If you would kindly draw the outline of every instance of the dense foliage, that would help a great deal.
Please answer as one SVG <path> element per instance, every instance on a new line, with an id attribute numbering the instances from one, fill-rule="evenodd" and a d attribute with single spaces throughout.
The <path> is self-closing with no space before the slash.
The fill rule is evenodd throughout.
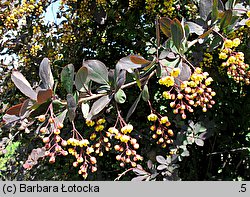
<path id="1" fill-rule="evenodd" d="M 249 0 L 185 0 L 181 1 L 141 0 L 116 1 L 108 0 L 14 0 L 8 1 L 2 0 L 0 18 L 0 54 L 2 58 L 0 66 L 1 117 L 2 121 L 0 131 L 0 176 L 2 180 L 165 180 L 249 180 L 250 172 L 249 164 L 250 148 L 250 101 L 249 97 L 250 73 L 249 65 L 250 9 Z M 54 22 L 47 22 L 43 19 L 46 12 L 51 12 L 51 7 L 60 3 L 59 9 L 54 12 Z M 12 60 L 7 62 L 6 57 Z"/>

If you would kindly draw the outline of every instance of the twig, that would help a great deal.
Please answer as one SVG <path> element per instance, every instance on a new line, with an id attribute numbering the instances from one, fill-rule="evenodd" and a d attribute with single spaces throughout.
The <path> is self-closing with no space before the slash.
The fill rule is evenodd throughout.
<path id="1" fill-rule="evenodd" d="M 80 103 L 88 101 L 95 99 L 96 99 L 105 95 L 106 95 L 108 94 L 101 93 L 99 94 L 94 94 L 88 97 L 83 98 L 79 99 L 78 103 Z M 122 86 L 121 85 L 121 89 L 124 89 L 132 86 L 136 84 L 136 81 L 134 81 L 129 83 L 128 83 Z M 149 76 L 146 76 L 140 79 L 141 82 L 145 80 L 149 80 L 156 72 L 157 71 L 153 71 Z"/>
<path id="2" fill-rule="evenodd" d="M 230 150 L 227 150 L 219 152 L 215 152 L 207 154 L 207 156 L 215 155 L 229 152 L 233 152 L 247 150 L 249 149 L 247 147 L 243 147 L 241 148 L 234 149 Z"/>
<path id="3" fill-rule="evenodd" d="M 137 169 L 135 168 L 130 168 L 128 169 L 122 173 L 121 174 L 120 173 L 118 177 L 113 180 L 116 181 L 117 181 L 128 172 L 134 169 Z"/>

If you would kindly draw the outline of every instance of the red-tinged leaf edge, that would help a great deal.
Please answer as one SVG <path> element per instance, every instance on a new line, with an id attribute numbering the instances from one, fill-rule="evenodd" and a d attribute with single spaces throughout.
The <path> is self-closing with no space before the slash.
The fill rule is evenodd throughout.
<path id="1" fill-rule="evenodd" d="M 130 58 L 131 61 L 136 64 L 148 64 L 151 62 L 141 57 L 139 57 L 135 55 L 131 55 Z"/>
<path id="2" fill-rule="evenodd" d="M 159 19 L 160 28 L 163 33 L 168 37 L 171 37 L 171 32 L 170 27 L 173 22 L 170 18 L 166 17 L 163 17 Z"/>

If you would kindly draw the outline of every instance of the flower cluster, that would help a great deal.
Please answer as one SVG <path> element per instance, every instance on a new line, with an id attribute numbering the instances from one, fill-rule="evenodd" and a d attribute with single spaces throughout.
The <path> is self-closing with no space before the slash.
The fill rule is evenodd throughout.
<path id="1" fill-rule="evenodd" d="M 154 132 L 152 136 L 153 139 L 157 139 L 157 142 L 155 142 L 163 147 L 161 148 L 166 148 L 167 146 L 168 145 L 173 143 L 173 139 L 172 138 L 174 135 L 174 133 L 172 129 L 168 128 L 171 124 L 167 116 L 162 116 L 159 114 L 152 113 L 147 117 L 149 122 L 153 122 L 154 123 L 150 126 L 150 130 L 153 132 Z"/>
<path id="2" fill-rule="evenodd" d="M 173 108 L 173 113 L 176 114 L 180 113 L 182 118 L 186 120 L 186 111 L 193 113 L 193 107 L 201 106 L 203 112 L 207 112 L 207 108 L 211 108 L 216 102 L 211 98 L 216 95 L 212 89 L 208 87 L 213 80 L 207 72 L 202 72 L 201 68 L 197 67 L 192 74 L 188 81 L 182 81 L 179 79 L 174 80 L 180 73 L 179 68 L 175 68 L 171 71 L 170 76 L 163 77 L 159 80 L 159 84 L 164 85 L 171 88 L 171 89 L 162 93 L 163 97 L 168 100 L 172 100 L 169 105 Z M 176 83 L 177 80 L 180 83 Z"/>
<path id="3" fill-rule="evenodd" d="M 41 15 L 43 12 L 43 1 L 30 0 L 31 1 L 23 0 L 22 0 L 22 4 L 16 7 L 13 7 L 13 9 L 7 10 L 5 10 L 6 14 L 5 12 L 6 17 L 4 21 L 4 23 L 5 27 L 9 29 L 13 29 L 17 27 L 19 25 L 18 23 L 23 17 L 32 15 L 33 14 L 37 16 Z"/>
<path id="4" fill-rule="evenodd" d="M 86 124 L 87 126 L 92 128 L 93 126 L 94 131 L 91 130 L 91 133 L 89 139 L 94 143 L 92 147 L 93 147 L 96 154 L 100 156 L 103 156 L 103 152 L 105 151 L 109 152 L 111 148 L 111 144 L 109 141 L 110 133 L 104 130 L 106 121 L 104 118 L 100 118 L 95 121 L 93 120 L 86 120 Z"/>
<path id="5" fill-rule="evenodd" d="M 50 163 L 54 163 L 57 155 L 60 155 L 67 156 L 68 154 L 69 153 L 62 148 L 67 146 L 67 141 L 62 138 L 60 134 L 61 134 L 61 130 L 64 126 L 58 119 L 53 112 L 52 105 L 52 103 L 49 108 L 50 112 L 50 115 L 44 114 L 37 117 L 38 121 L 41 122 L 39 133 L 42 138 L 42 139 L 45 144 L 45 146 L 44 146 L 46 150 L 45 155 L 46 156 L 50 157 L 49 161 Z"/>
<path id="6" fill-rule="evenodd" d="M 224 41 L 224 47 L 221 51 L 219 55 L 219 58 L 225 60 L 227 60 L 221 64 L 221 67 L 227 69 L 227 73 L 230 78 L 233 78 L 236 83 L 240 83 L 241 82 L 247 85 L 249 85 L 250 84 L 249 77 L 250 79 L 250 74 L 249 65 L 245 63 L 244 62 L 244 53 L 235 51 L 235 47 L 237 47 L 240 43 L 240 39 L 238 38 L 236 38 L 232 40 L 228 39 Z"/>
<path id="7" fill-rule="evenodd" d="M 109 134 L 110 132 L 110 137 L 114 137 L 116 139 L 120 141 L 118 145 L 117 143 L 114 147 L 115 151 L 116 151 L 119 153 L 116 157 L 116 160 L 120 162 L 120 166 L 124 168 L 125 164 L 129 164 L 133 167 L 136 167 L 136 162 L 141 160 L 143 159 L 142 156 L 139 155 L 136 150 L 139 148 L 139 143 L 138 145 L 137 139 L 133 138 L 129 135 L 133 130 L 133 126 L 131 124 L 127 124 L 120 129 L 120 131 L 114 127 L 110 127 L 108 130 Z"/>

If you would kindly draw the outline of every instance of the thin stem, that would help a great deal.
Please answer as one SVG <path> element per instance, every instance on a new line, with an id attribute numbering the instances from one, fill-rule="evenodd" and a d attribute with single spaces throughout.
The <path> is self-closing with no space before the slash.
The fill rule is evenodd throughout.
<path id="1" fill-rule="evenodd" d="M 108 95 L 106 94 L 101 93 L 99 94 L 94 94 L 91 96 L 79 99 L 78 103 L 80 103 L 88 101 L 95 99 L 96 99 L 105 95 Z M 121 89 L 124 89 L 132 86 L 138 83 L 136 81 L 132 81 L 134 82 L 131 82 L 122 86 L 121 85 Z M 149 76 L 146 76 L 140 79 L 140 81 L 149 80 L 156 72 L 157 71 L 153 71 Z"/>
<path id="2" fill-rule="evenodd" d="M 217 31 L 213 29 L 212 30 L 212 31 L 220 36 L 223 40 L 223 41 L 227 39 L 222 35 L 222 34 Z"/>
<path id="3" fill-rule="evenodd" d="M 122 173 L 121 174 L 120 173 L 118 177 L 113 180 L 116 181 L 117 181 L 128 172 L 134 169 L 137 169 L 135 168 L 130 168 L 128 169 Z"/>
<path id="4" fill-rule="evenodd" d="M 186 62 L 195 70 L 195 68 L 192 63 L 187 60 L 184 56 L 181 56 L 182 59 Z"/>

